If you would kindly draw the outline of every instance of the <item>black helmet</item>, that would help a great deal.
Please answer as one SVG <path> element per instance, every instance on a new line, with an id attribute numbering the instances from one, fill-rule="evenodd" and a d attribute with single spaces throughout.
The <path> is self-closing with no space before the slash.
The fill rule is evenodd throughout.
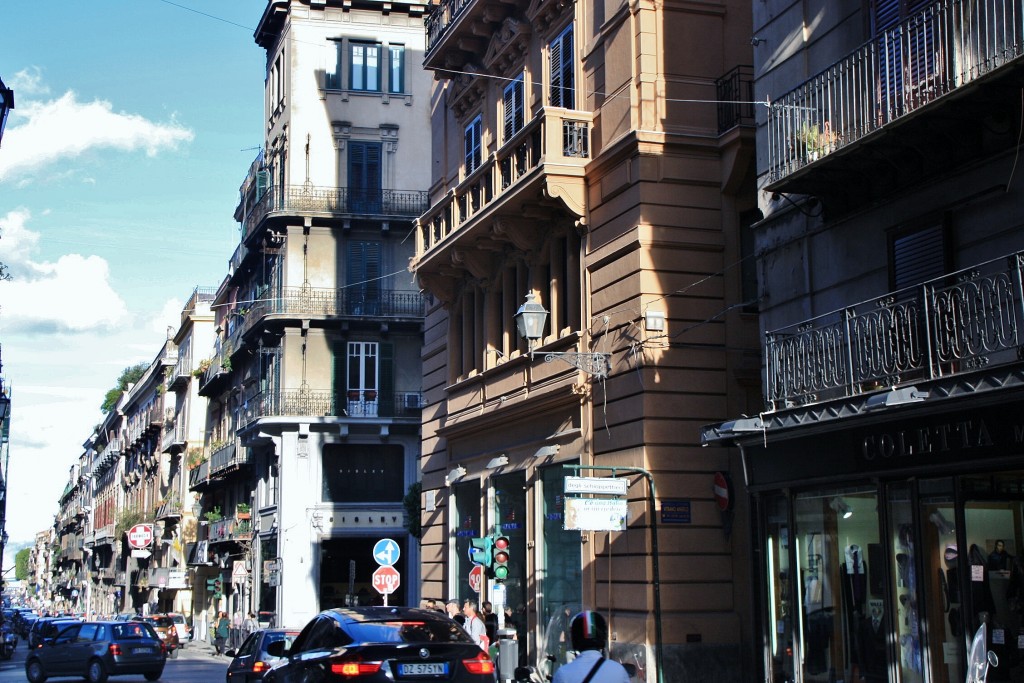
<path id="1" fill-rule="evenodd" d="M 580 652 L 587 650 L 602 650 L 607 646 L 608 632 L 607 622 L 601 614 L 595 611 L 585 610 L 575 615 L 571 620 L 570 629 L 573 650 Z"/>

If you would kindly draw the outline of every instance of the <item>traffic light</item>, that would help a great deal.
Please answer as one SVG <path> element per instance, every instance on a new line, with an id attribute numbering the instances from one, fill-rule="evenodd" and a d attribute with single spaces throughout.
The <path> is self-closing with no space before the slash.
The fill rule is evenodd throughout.
<path id="1" fill-rule="evenodd" d="M 219 578 L 208 578 L 206 581 L 207 592 L 211 593 L 214 598 L 220 597 L 222 590 L 222 580 Z"/>
<path id="2" fill-rule="evenodd" d="M 470 538 L 471 544 L 469 551 L 469 558 L 472 563 L 480 565 L 489 570 L 492 560 L 492 544 L 493 542 L 491 537 L 484 537 L 480 538 Z"/>
<path id="3" fill-rule="evenodd" d="M 508 537 L 499 534 L 494 536 L 492 542 L 492 549 L 491 574 L 496 581 L 500 582 L 505 580 L 509 574 L 509 568 L 508 563 L 510 558 L 509 551 L 510 542 Z"/>

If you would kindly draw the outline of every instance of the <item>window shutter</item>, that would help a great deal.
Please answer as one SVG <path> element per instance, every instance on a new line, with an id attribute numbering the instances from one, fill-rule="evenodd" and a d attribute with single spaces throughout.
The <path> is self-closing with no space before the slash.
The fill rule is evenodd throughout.
<path id="1" fill-rule="evenodd" d="M 940 277 L 947 272 L 945 240 L 943 225 L 937 225 L 899 235 L 892 240 L 892 268 L 894 289 L 898 290 L 920 284 L 926 281 Z"/>
<path id="2" fill-rule="evenodd" d="M 396 415 L 395 406 L 394 375 L 394 345 L 390 343 L 379 343 L 379 373 L 380 383 L 378 397 L 379 411 L 382 416 L 392 416 Z"/>
<path id="3" fill-rule="evenodd" d="M 550 102 L 552 106 L 562 107 L 571 109 L 575 107 L 574 96 L 573 46 L 572 27 L 570 26 L 551 43 L 550 50 Z"/>
<path id="4" fill-rule="evenodd" d="M 515 82 L 505 88 L 503 97 L 504 141 L 508 141 L 515 134 L 516 130 L 514 126 L 515 116 Z"/>
<path id="5" fill-rule="evenodd" d="M 333 356 L 332 363 L 333 415 L 341 414 L 340 409 L 346 405 L 347 385 L 347 347 L 345 342 L 334 343 L 332 350 Z"/>

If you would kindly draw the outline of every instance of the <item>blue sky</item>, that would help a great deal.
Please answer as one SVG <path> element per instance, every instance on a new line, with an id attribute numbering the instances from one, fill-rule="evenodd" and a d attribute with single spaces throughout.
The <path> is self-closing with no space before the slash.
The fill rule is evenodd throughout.
<path id="1" fill-rule="evenodd" d="M 0 283 L 0 336 L 4 376 L 13 393 L 7 529 L 13 544 L 28 541 L 51 524 L 71 466 L 101 415 L 98 407 L 124 367 L 153 359 L 195 285 L 218 285 L 239 237 L 233 214 L 241 181 L 262 142 L 264 53 L 252 39 L 267 0 L 58 0 L 7 4 L 2 11 L 4 31 L 0 78 L 15 91 L 15 104 L 0 149 L 0 260 L 8 265 L 13 280 Z"/>

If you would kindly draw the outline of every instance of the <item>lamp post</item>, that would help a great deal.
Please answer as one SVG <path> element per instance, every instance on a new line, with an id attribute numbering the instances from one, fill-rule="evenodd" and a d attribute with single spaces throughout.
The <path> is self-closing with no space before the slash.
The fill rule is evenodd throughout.
<path id="1" fill-rule="evenodd" d="M 527 340 L 529 352 L 532 359 L 535 343 L 543 336 L 543 332 L 548 316 L 548 312 L 536 298 L 533 292 L 528 292 L 525 301 L 514 316 L 520 336 Z M 566 362 L 598 379 L 606 379 L 610 370 L 610 359 L 609 354 L 602 353 L 556 352 L 545 352 L 544 357 L 545 362 L 551 362 L 557 358 Z"/>
<path id="2" fill-rule="evenodd" d="M 10 110 L 14 108 L 14 94 L 12 89 L 6 87 L 0 78 L 0 141 L 2 141 L 5 126 Z"/>

